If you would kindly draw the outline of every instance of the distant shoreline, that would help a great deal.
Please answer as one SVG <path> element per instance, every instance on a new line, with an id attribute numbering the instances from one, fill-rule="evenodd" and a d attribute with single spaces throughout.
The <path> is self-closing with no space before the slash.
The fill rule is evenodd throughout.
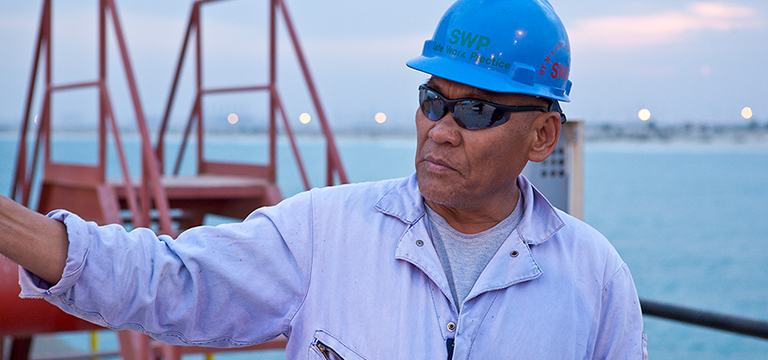
<path id="1" fill-rule="evenodd" d="M 719 143 L 742 144 L 768 143 L 768 124 L 760 124 L 756 122 L 751 122 L 747 124 L 733 125 L 709 124 L 697 124 L 691 123 L 661 126 L 652 122 L 628 125 L 604 124 L 586 124 L 584 130 L 584 138 L 586 143 L 597 142 L 628 141 L 642 143 L 648 142 L 659 143 L 688 143 L 711 144 Z"/>
<path id="2" fill-rule="evenodd" d="M 747 124 L 736 125 L 696 124 L 692 123 L 660 126 L 652 122 L 635 124 L 591 123 L 586 123 L 584 127 L 584 143 L 616 143 L 695 144 L 764 144 L 768 147 L 768 123 L 762 124 L 753 121 Z M 366 139 L 385 138 L 390 139 L 394 138 L 413 139 L 415 135 L 415 129 L 393 129 L 385 130 L 373 128 L 362 128 L 358 129 L 336 129 L 333 137 L 340 139 L 359 138 Z M 256 131 L 238 132 L 213 129 L 205 134 L 214 138 L 221 136 L 256 137 L 266 136 L 265 131 Z M 67 134 L 71 136 L 84 136 L 95 135 L 95 131 L 78 129 L 60 129 L 55 132 L 60 135 Z M 293 131 L 298 138 L 309 138 L 322 137 L 322 134 L 316 131 Z M 0 136 L 7 139 L 19 136 L 17 131 L 9 128 L 1 128 Z M 120 134 L 129 137 L 139 136 L 136 132 L 123 129 Z M 174 131 L 167 135 L 169 139 L 178 139 L 182 133 Z M 154 141 L 157 135 L 153 133 L 149 136 Z M 29 137 L 35 137 L 31 131 Z M 278 136 L 285 137 L 284 132 Z"/>

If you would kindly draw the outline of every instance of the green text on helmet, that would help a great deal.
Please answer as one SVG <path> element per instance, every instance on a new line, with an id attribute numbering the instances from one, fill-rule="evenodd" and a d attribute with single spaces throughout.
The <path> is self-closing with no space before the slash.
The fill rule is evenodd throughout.
<path id="1" fill-rule="evenodd" d="M 499 92 L 528 94 L 566 102 L 572 85 L 569 79 L 570 67 L 570 46 L 565 28 L 547 0 L 459 0 L 448 9 L 441 19 L 432 39 L 426 41 L 421 56 L 407 62 L 408 66 L 423 72 L 482 89 Z"/>

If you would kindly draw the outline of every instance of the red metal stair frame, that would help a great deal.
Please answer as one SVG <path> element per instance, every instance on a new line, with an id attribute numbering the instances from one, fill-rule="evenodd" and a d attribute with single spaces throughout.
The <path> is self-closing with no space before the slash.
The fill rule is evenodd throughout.
<path id="1" fill-rule="evenodd" d="M 37 210 L 43 213 L 59 208 L 68 208 L 86 219 L 101 223 L 123 223 L 121 208 L 130 210 L 130 221 L 134 227 L 148 227 L 155 220 L 158 232 L 173 235 L 186 228 L 201 223 L 204 213 L 216 213 L 240 218 L 257 207 L 277 203 L 281 198 L 276 182 L 277 113 L 281 115 L 286 135 L 290 141 L 305 188 L 311 188 L 277 88 L 277 16 L 282 14 L 317 113 L 327 146 L 327 163 L 326 184 L 346 183 L 347 179 L 328 123 L 294 28 L 283 0 L 269 0 L 269 84 L 205 90 L 202 85 L 200 14 L 202 4 L 223 0 L 201 0 L 194 3 L 156 147 L 152 148 L 147 127 L 114 0 L 99 0 L 99 75 L 96 81 L 59 85 L 53 85 L 51 66 L 51 37 L 52 0 L 44 0 L 24 115 L 20 130 L 18 155 L 13 181 L 11 197 L 29 207 L 36 167 L 43 149 L 43 166 L 42 183 Z M 207 161 L 203 157 L 203 134 L 202 97 L 207 94 L 240 92 L 244 91 L 267 91 L 269 95 L 269 163 L 265 165 L 237 164 Z M 53 92 L 94 87 L 99 92 L 98 159 L 97 165 L 55 163 L 51 158 L 51 96 Z M 8 317 L 0 314 L 0 335 L 14 338 L 13 358 L 26 358 L 29 354 L 29 341 L 33 334 L 39 333 L 93 329 L 97 326 L 69 316 L 42 300 L 18 300 L 17 266 L 0 256 L 0 308 L 15 310 L 1 312 L 9 315 L 17 309 L 36 316 Z M 106 82 L 106 25 L 111 18 L 132 101 L 141 143 L 142 176 L 138 182 L 131 179 Z M 193 109 L 186 126 L 183 141 L 172 176 L 162 177 L 164 139 L 186 51 L 192 35 L 196 35 L 197 87 Z M 142 335 L 120 331 L 121 356 L 125 359 L 143 359 L 154 358 L 179 359 L 182 354 L 222 351 L 210 348 L 178 347 L 159 344 Z M 41 58 L 45 72 L 42 110 L 36 132 L 31 163 L 27 161 L 27 135 L 30 130 L 30 115 Z M 197 144 L 198 176 L 185 178 L 177 177 L 180 163 L 191 129 L 197 124 Z M 111 131 L 122 176 L 119 182 L 105 178 L 107 137 Z M 243 349 L 249 350 L 284 347 L 285 337 L 264 344 Z M 189 216 L 181 219 L 171 219 L 171 207 L 183 210 Z"/>
<path id="2" fill-rule="evenodd" d="M 126 203 L 134 226 L 149 226 L 152 203 L 157 208 L 159 232 L 173 234 L 167 199 L 160 181 L 159 163 L 155 159 L 118 16 L 113 0 L 99 0 L 99 67 L 97 80 L 54 86 L 52 74 L 52 35 L 51 30 L 52 0 L 44 0 L 21 130 L 11 197 L 28 207 L 37 163 L 43 148 L 43 179 L 37 210 L 44 213 L 57 208 L 67 208 L 79 213 L 88 219 L 102 223 L 123 223 L 114 189 L 106 185 L 106 143 L 109 128 L 113 134 L 126 189 Z M 51 161 L 51 97 L 54 92 L 95 87 L 99 93 L 98 160 L 97 165 L 64 164 Z M 94 325 L 70 316 L 42 300 L 22 300 L 18 298 L 18 267 L 4 257 L 0 257 L 0 309 L 0 336 L 13 337 L 11 358 L 28 358 L 32 334 L 63 331 L 72 331 L 99 328 Z M 106 82 L 106 25 L 109 16 L 112 20 L 141 138 L 142 178 L 137 192 L 130 177 Z M 27 136 L 30 126 L 30 115 L 41 58 L 45 73 L 42 106 L 31 163 L 27 164 Z"/>
<path id="3" fill-rule="evenodd" d="M 28 207 L 40 149 L 44 147 L 43 174 L 43 183 L 37 210 L 43 212 L 65 207 L 100 223 L 122 223 L 119 212 L 114 206 L 114 196 L 108 196 L 112 190 L 104 187 L 106 183 L 106 152 L 108 127 L 112 132 L 127 193 L 126 200 L 134 226 L 149 226 L 151 203 L 158 209 L 158 224 L 160 233 L 173 234 L 168 204 L 160 179 L 159 163 L 154 156 L 143 110 L 139 97 L 127 49 L 113 0 L 99 0 L 99 75 L 96 81 L 60 85 L 52 85 L 51 41 L 51 0 L 44 0 L 40 27 L 25 110 L 20 132 L 18 154 L 11 197 Z M 57 163 L 51 160 L 51 97 L 55 91 L 95 87 L 99 94 L 98 163 L 94 166 Z M 127 80 L 141 141 L 142 177 L 138 193 L 132 184 L 106 83 L 106 30 L 107 16 L 111 17 Z M 29 130 L 30 116 L 38 69 L 44 51 L 45 85 L 42 110 L 31 164 L 27 164 L 27 147 L 26 136 Z"/>

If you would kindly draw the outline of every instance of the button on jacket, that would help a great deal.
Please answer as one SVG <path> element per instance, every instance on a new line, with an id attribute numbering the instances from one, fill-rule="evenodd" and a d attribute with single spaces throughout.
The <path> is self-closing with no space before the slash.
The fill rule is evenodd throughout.
<path id="1" fill-rule="evenodd" d="M 442 266 L 428 235 L 425 210 L 415 175 L 408 178 L 311 190 L 288 199 L 276 206 L 258 209 L 241 223 L 195 228 L 184 232 L 175 240 L 141 228 L 128 233 L 119 225 L 98 226 L 62 210 L 48 215 L 66 224 L 71 246 L 62 280 L 53 286 L 26 272 L 22 272 L 22 297 L 43 297 L 68 312 L 107 327 L 141 331 L 168 343 L 228 347 L 252 345 L 285 334 L 289 339 L 286 350 L 287 359 L 324 359 L 326 355 L 350 359 L 447 359 L 450 349 L 454 359 L 643 359 L 645 347 L 640 307 L 630 272 L 608 241 L 591 227 L 554 208 L 522 175 L 517 181 L 524 198 L 524 214 L 519 224 L 487 265 L 457 313 Z"/>

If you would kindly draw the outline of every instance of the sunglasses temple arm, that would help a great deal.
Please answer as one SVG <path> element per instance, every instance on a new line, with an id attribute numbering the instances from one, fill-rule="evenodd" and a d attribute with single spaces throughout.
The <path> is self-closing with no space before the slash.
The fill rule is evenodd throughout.
<path id="1" fill-rule="evenodd" d="M 550 106 L 549 111 L 555 111 L 559 113 L 561 117 L 561 123 L 565 123 L 567 120 L 566 116 L 562 110 L 557 100 L 553 100 L 551 105 Z"/>

